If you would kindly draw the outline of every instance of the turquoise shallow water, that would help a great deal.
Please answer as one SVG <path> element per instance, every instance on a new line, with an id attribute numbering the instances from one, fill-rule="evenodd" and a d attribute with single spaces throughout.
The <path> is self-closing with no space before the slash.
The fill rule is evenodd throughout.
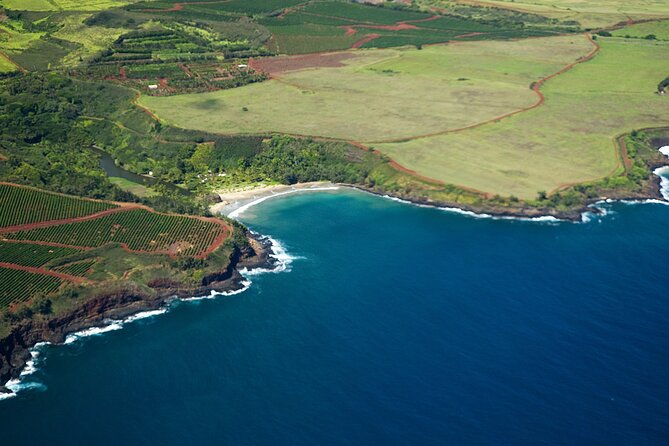
<path id="1" fill-rule="evenodd" d="M 253 285 L 245 293 L 213 300 L 178 304 L 168 314 L 131 323 L 119 330 L 60 346 L 44 348 L 37 372 L 28 379 L 41 386 L 0 402 L 1 444 L 168 444 L 324 445 L 328 444 L 591 445 L 667 444 L 669 433 L 669 290 L 665 267 L 669 254 L 669 206 L 608 204 L 609 215 L 584 224 L 501 221 L 475 218 L 407 205 L 352 191 L 297 194 L 265 202 L 241 216 L 256 231 L 276 237 L 294 258 L 289 271 L 252 277 Z"/>

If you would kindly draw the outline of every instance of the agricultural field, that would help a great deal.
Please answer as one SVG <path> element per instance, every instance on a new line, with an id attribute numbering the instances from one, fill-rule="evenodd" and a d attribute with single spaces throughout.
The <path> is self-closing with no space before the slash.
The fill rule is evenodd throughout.
<path id="1" fill-rule="evenodd" d="M 127 31 L 122 28 L 118 28 L 86 25 L 85 20 L 90 17 L 90 14 L 73 14 L 63 16 L 58 23 L 60 28 L 51 35 L 56 38 L 72 42 L 81 46 L 65 56 L 64 65 L 75 65 L 79 63 L 80 59 L 88 60 L 96 54 L 110 47 L 116 39 Z"/>
<path id="2" fill-rule="evenodd" d="M 570 184 L 590 181 L 622 172 L 615 137 L 637 128 L 664 126 L 669 112 L 669 99 L 655 94 L 658 82 L 665 77 L 669 68 L 666 57 L 669 52 L 669 43 L 636 39 L 600 38 L 601 52 L 593 59 L 547 82 L 542 88 L 547 103 L 538 108 L 501 121 L 465 131 L 398 143 L 380 144 L 373 146 L 408 168 L 435 179 L 501 195 L 515 195 L 522 198 L 535 198 L 538 191 L 553 191 Z"/>
<path id="3" fill-rule="evenodd" d="M 6 184 L 0 185 L 0 311 L 12 304 L 28 301 L 38 294 L 50 295 L 68 284 L 94 283 L 101 279 L 123 277 L 132 268 L 142 265 L 167 263 L 168 269 L 171 262 L 190 257 L 209 258 L 231 234 L 231 228 L 220 219 L 158 213 L 148 208 L 135 205 L 120 208 L 112 203 L 87 200 Z M 106 209 L 112 213 L 81 220 L 58 221 L 65 218 L 72 219 Z M 14 212 L 20 208 L 25 212 Z M 27 283 L 19 286 L 21 280 Z"/>
<path id="4" fill-rule="evenodd" d="M 268 27 L 272 33 L 272 38 L 268 43 L 269 48 L 278 53 L 295 54 L 337 50 L 354 47 L 383 48 L 410 45 L 418 46 L 446 42 L 454 40 L 487 39 L 502 39 L 549 35 L 557 31 L 553 29 L 525 27 L 511 22 L 490 23 L 451 16 L 440 16 L 425 12 L 376 7 L 351 3 L 328 1 L 310 3 L 288 11 L 282 15 L 261 19 L 260 23 Z"/>
<path id="5" fill-rule="evenodd" d="M 6 8 L 19 11 L 98 11 L 123 6 L 133 2 L 133 0 L 0 0 L 0 7 Z"/>
<path id="6" fill-rule="evenodd" d="M 38 294 L 47 294 L 52 293 L 59 289 L 64 281 L 60 279 L 52 276 L 37 274 L 25 271 L 0 267 L 0 304 L 0 310 L 4 310 L 14 304 L 25 302 L 29 300 L 34 296 Z"/>
<path id="7" fill-rule="evenodd" d="M 584 36 L 565 36 L 507 42 L 474 42 L 431 47 L 420 50 L 403 49 L 338 53 L 335 66 L 291 65 L 290 59 L 266 59 L 283 61 L 271 81 L 228 91 L 166 98 L 142 98 L 142 103 L 167 122 L 181 127 L 230 133 L 288 133 L 359 141 L 387 155 L 406 168 L 433 179 L 489 193 L 531 199 L 540 191 L 550 192 L 572 184 L 596 180 L 623 172 L 613 138 L 632 129 L 667 124 L 660 117 L 669 114 L 669 102 L 654 93 L 658 82 L 666 77 L 667 43 L 642 39 L 599 38 L 603 50 L 594 58 L 546 82 L 540 89 L 547 100 L 543 105 L 497 122 L 497 117 L 535 105 L 540 99 L 530 84 L 584 58 L 595 46 Z"/>
<path id="8" fill-rule="evenodd" d="M 472 42 L 449 46 L 434 46 L 418 50 L 412 48 L 343 52 L 327 56 L 261 59 L 258 66 L 275 65 L 272 80 L 231 90 L 195 95 L 184 95 L 165 98 L 143 97 L 140 102 L 151 109 L 166 122 L 180 127 L 225 133 L 284 133 L 326 137 L 365 142 L 409 138 L 466 127 L 536 103 L 537 98 L 530 85 L 593 51 L 593 45 L 582 35 L 507 42 Z"/>
<path id="9" fill-rule="evenodd" d="M 532 13 L 562 20 L 576 20 L 583 26 L 589 28 L 595 28 L 611 26 L 629 19 L 640 20 L 664 17 L 669 17 L 669 3 L 663 0 L 600 0 L 594 1 L 572 0 L 459 0 L 457 2 L 468 5 L 502 7 L 518 11 Z M 421 1 L 431 5 L 448 2 L 441 0 L 436 2 L 433 0 Z"/>
<path id="10" fill-rule="evenodd" d="M 77 254 L 81 251 L 75 248 L 50 246 L 28 243 L 17 243 L 6 241 L 0 241 L 0 261 L 31 267 L 41 267 L 53 260 Z"/>
<path id="11" fill-rule="evenodd" d="M 65 265 L 52 268 L 54 271 L 74 276 L 82 277 L 86 276 L 97 260 L 95 259 L 85 259 L 87 260 L 82 260 L 65 264 Z"/>
<path id="12" fill-rule="evenodd" d="M 5 234 L 8 239 L 60 243 L 81 247 L 98 247 L 111 243 L 120 243 L 132 251 L 192 256 L 202 255 L 217 239 L 226 233 L 226 228 L 216 222 L 180 216 L 159 214 L 142 209 L 133 209 L 82 222 L 71 223 Z"/>
<path id="13" fill-rule="evenodd" d="M 35 189 L 4 184 L 0 184 L 0 228 L 11 226 L 28 224 L 42 221 L 59 220 L 80 217 L 119 207 L 118 205 L 111 203 L 78 198 L 51 193 Z M 21 212 L 15 211 L 21 208 Z"/>

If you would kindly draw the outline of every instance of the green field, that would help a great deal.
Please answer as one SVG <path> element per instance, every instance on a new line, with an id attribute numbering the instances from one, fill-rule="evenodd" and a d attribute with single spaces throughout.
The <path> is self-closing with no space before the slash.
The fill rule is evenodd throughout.
<path id="1" fill-rule="evenodd" d="M 28 243 L 16 243 L 4 241 L 0 241 L 0 261 L 31 267 L 40 267 L 52 260 L 63 257 L 75 254 L 79 252 L 79 250 L 71 248 L 47 246 Z"/>
<path id="2" fill-rule="evenodd" d="M 0 282 L 2 285 L 0 288 L 0 311 L 16 303 L 26 302 L 38 293 L 48 294 L 55 291 L 61 286 L 62 282 L 59 278 L 17 270 L 0 267 Z"/>
<path id="3" fill-rule="evenodd" d="M 0 184 L 0 227 L 18 225 L 51 220 L 58 220 L 83 216 L 118 207 L 113 203 L 101 202 L 54 194 L 34 189 Z M 16 212 L 19 208 L 22 212 Z"/>
<path id="4" fill-rule="evenodd" d="M 616 30 L 612 32 L 613 35 L 619 37 L 625 37 L 646 38 L 649 36 L 654 36 L 658 40 L 669 40 L 669 27 L 666 21 L 662 22 L 656 22 L 642 23 Z"/>
<path id="5" fill-rule="evenodd" d="M 551 35 L 558 31 L 555 24 L 538 28 L 498 18 L 494 23 L 484 20 L 473 20 L 465 17 L 445 16 L 434 16 L 433 12 L 388 8 L 336 1 L 324 1 L 306 4 L 283 15 L 264 18 L 258 21 L 272 31 L 272 38 L 268 43 L 269 48 L 279 53 L 294 54 L 339 50 L 345 49 L 368 36 L 379 36 L 361 45 L 366 48 L 383 48 L 410 45 L 423 45 L 475 38 L 469 34 L 476 33 L 476 39 L 497 39 L 518 38 L 536 35 Z"/>
<path id="6" fill-rule="evenodd" d="M 0 0 L 0 6 L 8 9 L 20 11 L 67 11 L 71 10 L 80 11 L 98 11 L 123 6 L 133 2 L 130 0 Z"/>
<path id="7" fill-rule="evenodd" d="M 83 247 L 98 247 L 112 242 L 126 244 L 129 250 L 151 252 L 166 252 L 177 254 L 194 256 L 200 254 L 213 243 L 215 239 L 225 231 L 222 226 L 212 222 L 182 216 L 157 214 L 142 209 L 138 209 L 113 214 L 83 222 L 65 224 L 7 234 L 7 239 L 54 242 Z"/>
<path id="8" fill-rule="evenodd" d="M 121 28 L 113 28 L 98 26 L 88 26 L 84 24 L 84 20 L 90 16 L 90 14 L 74 14 L 65 16 L 59 21 L 60 28 L 51 35 L 57 38 L 79 44 L 81 47 L 67 55 L 64 62 L 69 65 L 78 63 L 80 57 L 86 59 L 99 52 L 109 47 L 121 35 L 127 31 Z"/>
<path id="9" fill-rule="evenodd" d="M 165 98 L 142 98 L 142 102 L 169 123 L 182 127 L 225 133 L 288 133 L 362 141 L 385 153 L 404 166 L 430 178 L 495 194 L 533 199 L 542 190 L 549 192 L 570 184 L 598 179 L 622 172 L 613 138 L 635 128 L 666 125 L 669 101 L 654 94 L 657 84 L 669 72 L 667 43 L 642 39 L 599 38 L 603 49 L 595 59 L 549 81 L 541 88 L 547 99 L 543 106 L 507 119 L 460 132 L 415 139 L 419 136 L 459 129 L 535 103 L 538 97 L 529 88 L 530 83 L 557 70 L 587 53 L 593 47 L 583 36 L 572 36 L 505 42 L 480 42 L 427 48 L 420 51 L 409 49 L 353 52 L 354 57 L 343 62 L 347 65 L 339 68 L 315 68 L 283 73 L 275 80 L 230 91 Z"/>
<path id="10" fill-rule="evenodd" d="M 407 167 L 433 178 L 489 192 L 533 199 L 539 190 L 550 191 L 567 184 L 594 180 L 620 171 L 621 167 L 616 152 L 615 137 L 636 128 L 666 125 L 669 112 L 669 99 L 655 94 L 657 83 L 669 73 L 669 44 L 636 39 L 628 40 L 609 38 L 600 40 L 603 49 L 596 58 L 548 82 L 542 89 L 547 99 L 542 107 L 502 121 L 467 131 L 395 144 L 384 144 L 374 146 Z"/>
<path id="11" fill-rule="evenodd" d="M 0 73 L 9 73 L 17 70 L 17 67 L 10 61 L 5 58 L 0 56 Z"/>
<path id="12" fill-rule="evenodd" d="M 281 74 L 278 79 L 231 90 L 194 95 L 183 95 L 166 98 L 142 97 L 141 103 L 155 111 L 165 121 L 180 127 L 225 133 L 262 133 L 275 132 L 367 141 L 407 138 L 463 127 L 497 117 L 510 111 L 534 104 L 538 100 L 529 87 L 531 83 L 558 70 L 592 50 L 592 44 L 582 35 L 508 42 L 471 42 L 447 46 L 434 46 L 419 50 L 411 48 L 384 50 L 354 51 L 343 67 L 306 69 Z"/>
<path id="13" fill-rule="evenodd" d="M 74 262 L 61 266 L 53 268 L 52 269 L 57 272 L 71 275 L 76 276 L 82 277 L 86 276 L 89 271 L 95 264 L 97 260 L 95 259 L 88 259 Z"/>
<path id="14" fill-rule="evenodd" d="M 458 0 L 459 3 L 510 8 L 518 11 L 534 13 L 562 20 L 576 20 L 586 27 L 599 27 L 610 26 L 625 21 L 630 17 L 636 20 L 663 17 L 669 17 L 669 3 L 664 0 L 598 0 L 594 1 L 584 0 Z M 427 0 L 426 3 L 432 4 L 446 1 L 441 0 L 437 1 Z"/>

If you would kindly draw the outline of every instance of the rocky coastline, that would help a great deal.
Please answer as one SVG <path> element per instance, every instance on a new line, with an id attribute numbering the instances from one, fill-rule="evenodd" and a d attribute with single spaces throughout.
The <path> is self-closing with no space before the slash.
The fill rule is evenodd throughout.
<path id="1" fill-rule="evenodd" d="M 31 357 L 31 349 L 40 342 L 59 344 L 64 343 L 67 335 L 103 325 L 108 320 L 120 320 L 139 313 L 163 308 L 175 299 L 199 297 L 209 295 L 213 292 L 219 293 L 236 291 L 242 289 L 244 278 L 239 271 L 258 269 L 274 269 L 278 261 L 272 257 L 272 244 L 269 238 L 249 233 L 249 246 L 236 250 L 227 267 L 219 272 L 206 276 L 198 287 L 182 287 L 175 283 L 167 284 L 156 288 L 154 293 L 148 293 L 135 284 L 124 284 L 113 290 L 102 292 L 84 302 L 70 312 L 53 317 L 24 321 L 12 328 L 11 332 L 0 340 L 0 393 L 12 393 L 4 385 L 10 380 L 19 378 Z"/>

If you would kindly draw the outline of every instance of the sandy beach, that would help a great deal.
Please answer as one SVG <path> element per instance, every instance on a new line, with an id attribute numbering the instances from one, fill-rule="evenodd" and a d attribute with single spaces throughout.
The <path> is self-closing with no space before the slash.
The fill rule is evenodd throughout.
<path id="1" fill-rule="evenodd" d="M 306 183 L 299 183 L 292 185 L 279 185 L 261 186 L 248 189 L 236 190 L 231 191 L 217 192 L 222 201 L 211 206 L 210 209 L 213 214 L 220 214 L 229 215 L 239 209 L 255 201 L 275 196 L 293 192 L 307 191 L 311 189 L 316 190 L 330 189 L 339 188 L 334 183 L 326 182 L 310 182 Z"/>

